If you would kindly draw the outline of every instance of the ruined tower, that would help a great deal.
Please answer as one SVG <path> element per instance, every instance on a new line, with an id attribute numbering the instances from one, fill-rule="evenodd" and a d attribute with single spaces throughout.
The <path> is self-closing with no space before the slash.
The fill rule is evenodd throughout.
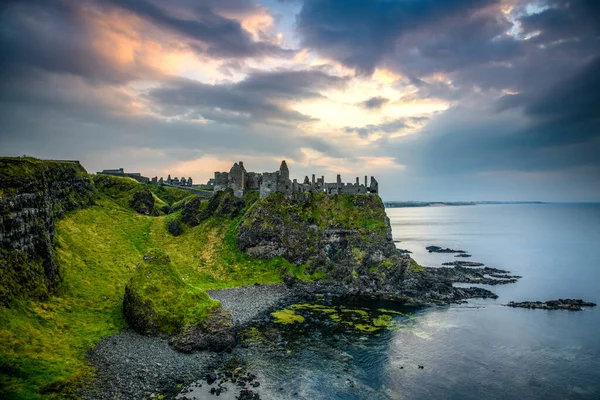
<path id="1" fill-rule="evenodd" d="M 367 175 L 362 185 L 358 176 L 355 183 L 344 183 L 338 174 L 335 182 L 326 182 L 323 175 L 317 180 L 315 174 L 305 177 L 302 184 L 295 179 L 290 181 L 290 172 L 285 160 L 282 160 L 279 170 L 272 172 L 257 173 L 247 172 L 242 161 L 233 165 L 229 172 L 215 172 L 214 187 L 215 193 L 230 188 L 237 197 L 243 197 L 246 190 L 260 190 L 260 198 L 266 197 L 273 193 L 278 192 L 290 197 L 296 194 L 324 192 L 328 195 L 347 194 L 378 194 L 378 182 L 373 176 L 367 187 Z M 188 184 L 192 183 L 190 177 Z"/>

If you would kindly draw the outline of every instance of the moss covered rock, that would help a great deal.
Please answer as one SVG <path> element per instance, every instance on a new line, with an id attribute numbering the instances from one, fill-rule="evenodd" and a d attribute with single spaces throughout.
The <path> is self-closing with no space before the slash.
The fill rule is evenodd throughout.
<path id="1" fill-rule="evenodd" d="M 146 215 L 156 216 L 165 211 L 169 210 L 168 204 L 153 195 L 148 186 L 140 183 L 131 178 L 105 175 L 97 175 L 93 177 L 94 184 L 101 194 L 106 196 L 125 208 L 132 209 L 141 214 Z"/>
<path id="2" fill-rule="evenodd" d="M 167 221 L 167 228 L 168 232 L 174 236 L 179 236 L 183 233 L 183 229 L 181 223 L 178 219 L 174 218 Z"/>
<path id="3" fill-rule="evenodd" d="M 185 200 L 182 207 L 181 216 L 181 221 L 191 227 L 199 225 L 203 218 L 202 213 L 203 209 L 201 199 L 197 195 Z"/>
<path id="4" fill-rule="evenodd" d="M 306 264 L 308 273 L 321 273 L 329 278 L 343 283 L 352 291 L 362 291 L 366 289 L 381 290 L 396 286 L 402 281 L 405 270 L 412 260 L 407 256 L 400 254 L 393 242 L 389 223 L 383 203 L 379 197 L 374 195 L 342 195 L 328 196 L 322 193 L 313 193 L 296 199 L 287 197 L 280 193 L 275 193 L 256 202 L 246 213 L 241 222 L 237 239 L 238 247 L 245 253 L 254 257 L 266 259 L 281 256 L 296 265 Z"/>
<path id="5" fill-rule="evenodd" d="M 202 222 L 212 217 L 221 218 L 232 219 L 242 214 L 247 205 L 247 200 L 236 197 L 231 189 L 223 191 L 215 192 L 208 202 L 204 202 L 197 196 L 186 199 L 182 209 L 182 216 L 181 221 L 191 227 L 197 226 Z M 249 195 L 245 198 L 252 198 L 252 202 L 256 196 Z"/>
<path id="6" fill-rule="evenodd" d="M 137 212 L 141 214 L 148 215 L 158 215 L 158 211 L 155 207 L 155 200 L 153 195 L 147 187 L 141 187 L 141 189 L 133 193 L 133 197 L 130 203 L 131 208 Z"/>
<path id="7" fill-rule="evenodd" d="M 184 282 L 172 265 L 166 251 L 154 248 L 145 255 L 126 287 L 123 303 L 123 311 L 129 326 L 140 334 L 149 335 L 172 335 L 171 342 L 175 348 L 184 351 L 191 351 L 197 349 L 207 349 L 215 351 L 224 350 L 235 342 L 231 316 L 228 311 L 222 309 L 219 302 L 212 299 L 203 291 Z"/>

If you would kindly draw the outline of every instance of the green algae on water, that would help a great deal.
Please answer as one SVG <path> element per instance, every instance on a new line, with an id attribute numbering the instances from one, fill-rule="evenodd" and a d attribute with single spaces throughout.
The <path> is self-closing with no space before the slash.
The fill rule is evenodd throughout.
<path id="1" fill-rule="evenodd" d="M 275 319 L 275 323 L 288 324 L 300 323 L 304 322 L 304 317 L 295 313 L 293 310 L 287 309 L 276 311 L 271 314 Z"/>
<path id="2" fill-rule="evenodd" d="M 277 323 L 289 324 L 304 322 L 305 318 L 297 313 L 302 311 L 323 313 L 332 321 L 341 325 L 353 328 L 358 331 L 369 333 L 377 333 L 383 329 L 390 330 L 395 330 L 399 328 L 400 324 L 394 320 L 394 315 L 407 316 L 407 314 L 398 311 L 385 309 L 370 310 L 366 308 L 360 309 L 328 306 L 316 303 L 312 304 L 306 303 L 301 304 L 294 304 L 276 312 L 272 313 Z"/>

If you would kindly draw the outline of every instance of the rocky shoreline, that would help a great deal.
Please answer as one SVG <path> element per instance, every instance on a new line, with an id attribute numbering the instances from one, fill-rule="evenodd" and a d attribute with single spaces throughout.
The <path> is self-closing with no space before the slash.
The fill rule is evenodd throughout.
<path id="1" fill-rule="evenodd" d="M 243 361 L 229 354 L 234 348 L 222 353 L 199 351 L 188 354 L 179 352 L 171 347 L 167 339 L 159 337 L 148 337 L 129 330 L 103 339 L 88 353 L 88 358 L 98 371 L 98 379 L 83 394 L 83 398 L 97 400 L 120 398 L 159 398 L 203 398 L 209 398 L 213 395 L 234 399 L 260 399 L 260 383 L 256 384 L 250 372 L 243 370 Z M 348 297 L 375 300 L 390 300 L 402 306 L 420 307 L 441 304 L 460 303 L 471 298 L 498 298 L 491 290 L 478 287 L 455 287 L 453 283 L 467 283 L 493 285 L 515 283 L 519 277 L 501 269 L 464 267 L 462 262 L 455 262 L 452 267 L 429 267 L 407 268 L 402 281 L 393 291 L 386 291 L 374 282 L 370 285 L 368 279 L 340 282 L 329 280 L 310 282 L 288 280 L 284 283 L 267 285 L 253 285 L 235 288 L 207 291 L 210 297 L 221 302 L 222 307 L 231 313 L 234 331 L 239 332 L 252 325 L 272 322 L 271 312 L 282 309 L 292 304 L 320 302 L 330 304 Z M 443 253 L 457 252 L 457 250 L 437 248 Z"/>
<path id="2" fill-rule="evenodd" d="M 88 358 L 97 371 L 97 380 L 81 394 L 85 399 L 98 400 L 121 398 L 155 398 L 160 394 L 164 398 L 186 398 L 182 391 L 209 394 L 211 389 L 234 392 L 239 398 L 256 399 L 260 388 L 237 385 L 241 380 L 232 381 L 231 368 L 223 368 L 226 363 L 232 364 L 230 354 L 200 351 L 189 354 L 180 352 L 172 348 L 166 338 L 143 336 L 131 330 L 126 331 L 103 339 L 88 354 Z M 289 286 L 285 284 L 255 285 L 207 292 L 212 298 L 220 301 L 223 307 L 231 312 L 235 327 L 238 331 L 253 323 L 264 323 L 272 320 L 270 313 L 296 303 L 320 301 L 327 302 L 349 296 L 365 296 L 396 301 L 400 304 L 415 306 L 438 304 L 458 303 L 469 298 L 497 298 L 495 294 L 486 289 L 478 288 L 456 288 L 451 285 L 451 279 L 463 280 L 462 275 L 474 271 L 470 268 L 453 275 L 447 271 L 456 268 L 427 268 L 421 272 L 407 272 L 405 283 L 397 293 L 362 292 L 357 288 L 321 282 L 313 283 L 299 282 Z M 197 383 L 205 376 L 218 371 L 218 381 L 213 385 Z"/>

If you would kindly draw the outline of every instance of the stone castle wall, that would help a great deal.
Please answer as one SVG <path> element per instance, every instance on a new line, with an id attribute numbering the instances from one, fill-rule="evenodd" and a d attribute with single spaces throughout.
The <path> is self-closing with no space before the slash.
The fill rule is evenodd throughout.
<path id="1" fill-rule="evenodd" d="M 284 159 L 278 171 L 261 173 L 247 172 L 242 162 L 234 163 L 229 172 L 215 172 L 214 187 L 214 192 L 232 189 L 235 195 L 241 198 L 246 190 L 259 190 L 261 199 L 277 191 L 283 193 L 287 196 L 303 193 L 323 192 L 329 195 L 342 194 L 378 194 L 378 183 L 375 178 L 371 177 L 370 184 L 367 186 L 367 176 L 364 177 L 364 185 L 357 176 L 355 183 L 343 183 L 339 174 L 335 183 L 326 183 L 324 177 L 315 179 L 314 173 L 310 181 L 307 175 L 301 184 L 296 179 L 290 180 L 288 167 Z"/>

